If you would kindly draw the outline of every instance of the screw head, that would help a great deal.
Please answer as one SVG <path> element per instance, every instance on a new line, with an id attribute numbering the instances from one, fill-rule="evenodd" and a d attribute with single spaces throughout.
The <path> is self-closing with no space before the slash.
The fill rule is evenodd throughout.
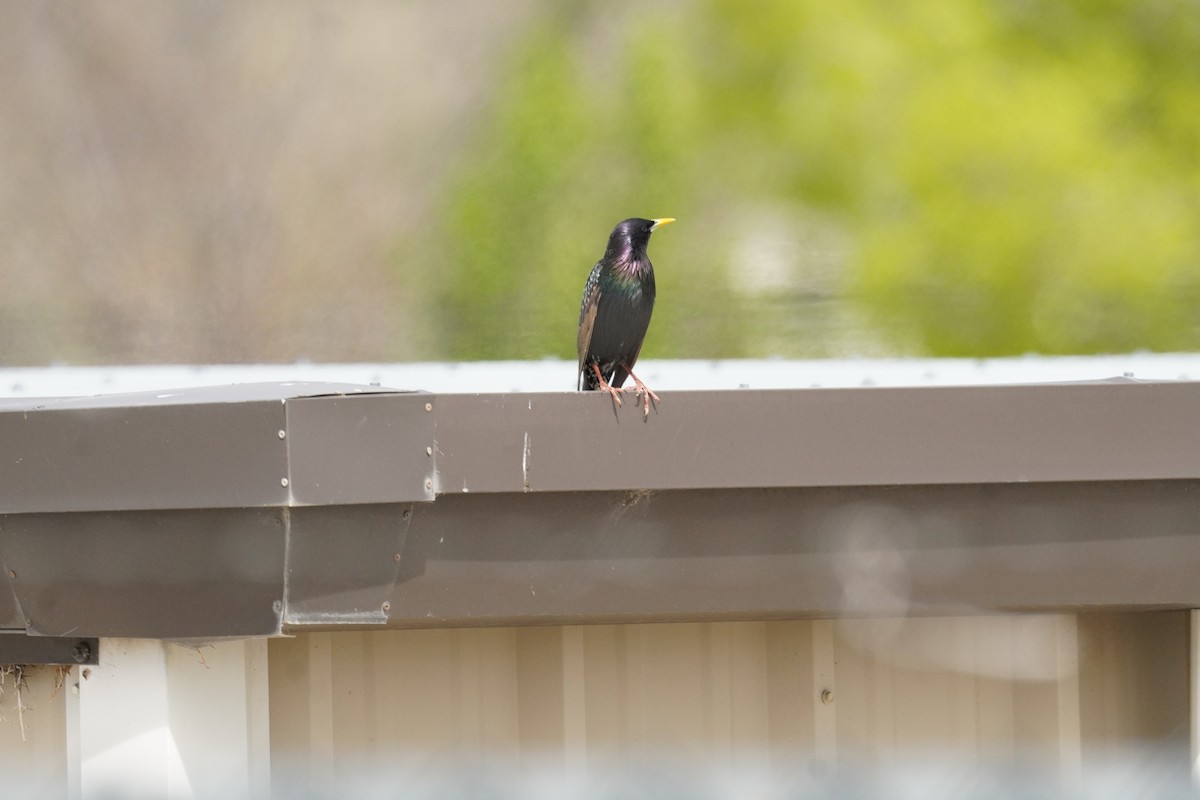
<path id="1" fill-rule="evenodd" d="M 76 643 L 72 651 L 72 657 L 76 663 L 82 664 L 89 660 L 91 653 L 90 645 L 86 641 L 81 641 Z"/>
<path id="2" fill-rule="evenodd" d="M 282 487 L 286 487 L 289 486 L 289 479 L 285 477 L 281 479 L 280 483 Z"/>
<path id="3" fill-rule="evenodd" d="M 432 410 L 432 404 L 427 402 L 424 407 L 426 412 L 431 412 Z"/>

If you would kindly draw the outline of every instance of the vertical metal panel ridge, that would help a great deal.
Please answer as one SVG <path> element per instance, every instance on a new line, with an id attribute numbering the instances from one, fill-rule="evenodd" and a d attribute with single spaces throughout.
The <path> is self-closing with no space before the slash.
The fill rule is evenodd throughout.
<path id="1" fill-rule="evenodd" d="M 984 386 L 774 390 L 683 391 L 666 393 L 646 420 L 631 394 L 618 410 L 604 393 L 557 393 L 439 396 L 437 432 L 442 493 L 831 486 L 912 485 L 955 483 L 1004 483 L 1147 479 L 1187 479 L 1200 477 L 1200 428 L 1189 422 L 1200 405 L 1200 382 L 1109 382 Z"/>
<path id="2" fill-rule="evenodd" d="M 390 393 L 296 398 L 286 401 L 289 505 L 340 505 L 426 501 L 435 499 L 434 427 L 432 409 L 434 396 L 420 393 Z"/>

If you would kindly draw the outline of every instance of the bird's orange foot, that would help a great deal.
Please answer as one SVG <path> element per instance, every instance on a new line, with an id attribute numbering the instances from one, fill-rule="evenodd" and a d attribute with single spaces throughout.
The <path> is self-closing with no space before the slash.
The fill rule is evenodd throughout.
<path id="1" fill-rule="evenodd" d="M 644 419 L 648 419 L 649 410 L 652 402 L 657 412 L 657 404 L 660 399 L 649 387 L 630 370 L 627 370 L 635 385 L 632 390 L 642 402 Z"/>
<path id="2" fill-rule="evenodd" d="M 617 407 L 622 406 L 622 401 L 620 397 L 621 390 L 610 385 L 604 378 L 596 364 L 591 364 L 592 368 L 596 376 L 599 383 L 599 389 L 609 393 Z"/>
<path id="3" fill-rule="evenodd" d="M 609 393 L 617 406 L 622 406 L 621 394 L 621 390 L 606 383 L 602 383 L 600 389 Z"/>

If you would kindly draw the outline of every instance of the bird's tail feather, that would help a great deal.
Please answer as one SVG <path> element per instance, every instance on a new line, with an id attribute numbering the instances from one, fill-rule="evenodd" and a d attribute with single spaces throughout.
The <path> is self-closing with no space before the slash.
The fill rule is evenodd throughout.
<path id="1" fill-rule="evenodd" d="M 595 373 L 590 364 L 584 366 L 580 371 L 579 377 L 577 383 L 578 390 L 599 390 L 599 383 Z"/>

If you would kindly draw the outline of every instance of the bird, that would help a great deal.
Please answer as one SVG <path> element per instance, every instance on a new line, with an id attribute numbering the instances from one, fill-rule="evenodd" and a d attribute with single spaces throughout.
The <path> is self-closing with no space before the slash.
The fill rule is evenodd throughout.
<path id="1" fill-rule="evenodd" d="M 617 224 L 610 235 L 604 255 L 592 268 L 584 287 L 580 312 L 577 345 L 578 357 L 577 390 L 601 390 L 610 393 L 616 407 L 621 405 L 620 391 L 627 377 L 633 378 L 638 396 L 642 399 L 644 420 L 648 417 L 651 400 L 657 405 L 659 398 L 632 371 L 641 350 L 652 314 L 656 293 L 653 267 L 647 255 L 647 246 L 652 232 L 676 220 L 672 218 L 629 218 Z"/>

